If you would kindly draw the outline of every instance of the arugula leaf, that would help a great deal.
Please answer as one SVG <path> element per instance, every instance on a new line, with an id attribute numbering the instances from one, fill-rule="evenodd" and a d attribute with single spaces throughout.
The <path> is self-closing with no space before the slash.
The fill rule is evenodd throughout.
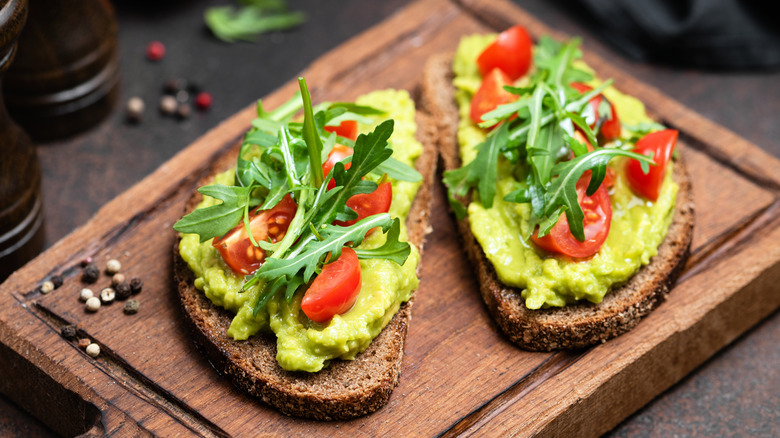
<path id="1" fill-rule="evenodd" d="M 204 21 L 216 37 L 226 42 L 235 42 L 239 40 L 252 41 L 257 35 L 271 31 L 288 29 L 299 25 L 305 21 L 305 15 L 301 12 L 286 13 L 286 4 L 282 1 L 255 1 L 244 1 L 245 6 L 238 10 L 231 6 L 213 7 L 207 9 L 204 14 Z"/>
<path id="2" fill-rule="evenodd" d="M 389 177 L 399 181 L 414 182 L 418 182 L 422 181 L 422 175 L 415 169 L 407 164 L 390 157 L 389 158 L 375 167 L 372 174 L 380 176 L 386 173 Z"/>
<path id="3" fill-rule="evenodd" d="M 376 183 L 360 180 L 369 173 L 378 165 L 391 156 L 392 150 L 388 145 L 388 140 L 393 131 L 394 121 L 390 119 L 381 123 L 370 134 L 360 134 L 356 141 L 350 168 L 346 170 L 343 163 L 337 162 L 331 172 L 337 185 L 344 188 L 337 193 L 324 204 L 313 221 L 316 227 L 331 223 L 340 214 L 350 214 L 351 210 L 346 206 L 346 202 L 352 195 L 360 193 L 367 193 L 376 189 Z"/>
<path id="4" fill-rule="evenodd" d="M 346 227 L 327 225 L 321 227 L 320 232 L 324 240 L 311 240 L 304 243 L 303 251 L 299 254 L 295 251 L 283 258 L 268 257 L 256 272 L 255 277 L 270 280 L 285 276 L 291 278 L 297 275 L 303 269 L 303 282 L 308 282 L 316 271 L 322 260 L 328 254 L 336 258 L 340 256 L 342 247 L 350 241 L 354 247 L 359 245 L 368 231 L 373 228 L 381 226 L 384 232 L 392 225 L 393 221 L 389 214 L 383 213 L 366 218 L 351 226 Z"/>
<path id="5" fill-rule="evenodd" d="M 310 95 L 304 78 L 299 76 L 298 81 L 304 100 L 304 121 L 303 138 L 308 148 L 313 181 L 316 186 L 321 186 L 324 178 L 322 170 L 322 151 L 323 147 L 320 136 L 320 129 L 315 122 Z"/>
<path id="6" fill-rule="evenodd" d="M 176 222 L 173 227 L 177 231 L 184 233 L 194 233 L 199 235 L 201 243 L 211 238 L 221 236 L 227 233 L 239 222 L 250 202 L 251 187 L 229 186 L 215 184 L 202 187 L 198 190 L 201 194 L 221 200 L 222 203 L 205 208 L 197 209 Z"/>
<path id="7" fill-rule="evenodd" d="M 398 240 L 400 235 L 400 220 L 395 218 L 387 234 L 385 243 L 379 247 L 371 249 L 366 249 L 356 248 L 354 249 L 359 259 L 385 259 L 393 261 L 399 265 L 403 265 L 408 257 L 411 251 L 410 245 L 406 242 L 402 242 Z"/>
<path id="8" fill-rule="evenodd" d="M 495 197 L 498 160 L 500 150 L 507 143 L 508 124 L 503 124 L 479 146 L 479 150 L 474 160 L 462 168 L 444 173 L 444 182 L 453 193 L 458 196 L 465 196 L 469 189 L 476 187 L 478 190 L 480 201 L 486 208 L 491 208 Z"/>
<path id="9" fill-rule="evenodd" d="M 572 234 L 580 241 L 585 241 L 583 224 L 584 214 L 578 200 L 576 189 L 577 182 L 586 170 L 592 170 L 592 176 L 585 194 L 592 195 L 601 184 L 606 174 L 606 168 L 610 159 L 616 156 L 624 156 L 636 159 L 641 163 L 644 172 L 653 161 L 651 157 L 615 148 L 602 148 L 567 161 L 561 162 L 554 166 L 551 173 L 560 175 L 552 181 L 548 191 L 549 199 L 545 208 L 544 214 L 549 216 L 558 211 L 560 206 L 564 207 Z"/>

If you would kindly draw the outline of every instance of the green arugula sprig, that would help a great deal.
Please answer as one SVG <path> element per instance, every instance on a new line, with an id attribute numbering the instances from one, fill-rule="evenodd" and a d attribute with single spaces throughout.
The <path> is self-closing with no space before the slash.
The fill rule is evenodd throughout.
<path id="1" fill-rule="evenodd" d="M 344 120 L 374 121 L 368 117 L 383 113 L 375 108 L 345 103 L 325 103 L 313 107 L 305 79 L 299 78 L 300 94 L 273 111 L 267 113 L 258 102 L 258 118 L 252 122 L 252 129 L 245 135 L 237 161 L 234 187 L 215 184 L 198 189 L 202 194 L 214 197 L 223 202 L 206 208 L 198 209 L 184 217 L 173 226 L 178 232 L 199 234 L 201 242 L 225 234 L 243 221 L 252 243 L 266 251 L 265 261 L 255 273 L 246 276 L 242 291 L 252 288 L 261 288 L 254 306 L 255 315 L 282 289 L 288 302 L 300 286 L 309 282 L 314 274 L 319 272 L 327 259 L 338 257 L 345 245 L 355 247 L 360 244 L 368 231 L 378 227 L 386 233 L 386 242 L 378 248 L 368 249 L 355 248 L 359 259 L 380 258 L 403 264 L 412 250 L 408 243 L 400 241 L 400 222 L 385 213 L 365 218 L 350 226 L 333 225 L 334 221 L 355 220 L 358 214 L 345 204 L 352 195 L 375 191 L 378 183 L 364 178 L 374 175 L 388 175 L 399 180 L 419 180 L 419 173 L 404 163 L 390 158 L 393 152 L 388 143 L 395 123 L 391 120 L 383 121 L 371 132 L 359 135 L 354 142 L 325 131 L 323 127 L 337 125 Z M 249 209 L 258 206 L 263 210 L 272 208 L 286 195 L 292 196 L 298 207 L 282 240 L 275 243 L 261 241 L 255 242 L 249 229 Z M 336 163 L 327 175 L 322 175 L 322 163 L 337 140 L 354 148 L 352 158 Z M 303 107 L 304 122 L 291 121 L 292 116 Z M 336 188 L 326 189 L 329 180 L 335 180 Z M 351 162 L 349 169 L 344 165 Z"/>
<path id="2" fill-rule="evenodd" d="M 306 18 L 302 12 L 287 12 L 287 6 L 285 0 L 241 0 L 243 6 L 237 10 L 231 6 L 209 7 L 204 14 L 204 20 L 206 24 L 217 38 L 230 43 L 241 40 L 252 41 L 260 34 L 272 31 L 288 29 L 302 24 Z"/>
<path id="3" fill-rule="evenodd" d="M 573 66 L 572 61 L 581 57 L 578 38 L 562 44 L 546 37 L 541 39 L 535 51 L 534 62 L 537 68 L 528 86 L 504 88 L 519 97 L 516 101 L 503 105 L 483 115 L 483 129 L 500 124 L 479 146 L 474 160 L 462 167 L 444 173 L 444 182 L 448 186 L 450 202 L 458 217 L 462 218 L 466 211 L 462 201 L 473 189 L 479 202 L 486 208 L 491 208 L 496 194 L 499 161 L 501 157 L 516 165 L 516 175 L 523 175 L 521 187 L 505 196 L 506 201 L 531 204 L 531 230 L 539 224 L 539 236 L 545 236 L 554 225 L 562 212 L 566 214 L 572 234 L 581 241 L 585 239 L 583 225 L 584 214 L 577 198 L 576 183 L 586 171 L 593 171 L 586 195 L 592 195 L 603 181 L 609 160 L 617 155 L 637 159 L 645 172 L 653 158 L 621 148 L 603 148 L 598 143 L 596 133 L 588 125 L 608 112 L 610 107 L 600 108 L 596 115 L 587 103 L 612 83 L 607 81 L 587 93 L 581 94 L 570 86 L 570 82 L 584 82 L 592 79 L 592 75 Z M 574 138 L 574 128 L 580 129 L 595 150 L 588 153 L 587 146 Z"/>

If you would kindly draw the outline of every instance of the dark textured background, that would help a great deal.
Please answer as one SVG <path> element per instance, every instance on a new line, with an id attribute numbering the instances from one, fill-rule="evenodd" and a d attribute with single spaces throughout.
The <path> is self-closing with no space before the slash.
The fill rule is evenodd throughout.
<path id="1" fill-rule="evenodd" d="M 219 2 L 200 0 L 115 0 L 120 26 L 121 73 L 121 105 L 99 125 L 83 135 L 38 147 L 43 175 L 47 241 L 48 247 L 91 217 L 104 203 L 126 190 L 216 124 L 283 84 L 324 52 L 373 25 L 410 1 L 406 0 L 319 0 L 291 1 L 292 6 L 306 11 L 310 19 L 299 29 L 260 37 L 256 43 L 225 44 L 211 37 L 201 21 L 205 6 Z M 772 436 L 780 427 L 780 313 L 775 313 L 610 432 L 612 436 Z M 717 73 L 632 63 L 596 39 L 597 29 L 584 10 L 567 1 L 515 1 L 547 24 L 572 35 L 583 35 L 587 48 L 709 118 L 780 158 L 780 122 L 780 71 Z M 186 122 L 161 117 L 156 110 L 164 81 L 171 77 L 183 77 L 196 82 L 214 95 L 214 105 L 208 113 L 196 113 Z M 33 437 L 53 435 L 39 423 L 0 395 L 0 437 Z M 146 118 L 140 125 L 126 125 L 122 106 L 129 96 L 141 96 L 147 104 Z M 157 39 L 168 47 L 165 60 L 153 64 L 143 57 L 147 42 Z"/>

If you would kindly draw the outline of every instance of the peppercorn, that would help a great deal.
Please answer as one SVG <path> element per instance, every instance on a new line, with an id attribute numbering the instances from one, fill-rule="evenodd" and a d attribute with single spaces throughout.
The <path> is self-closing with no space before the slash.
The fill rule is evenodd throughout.
<path id="1" fill-rule="evenodd" d="M 187 84 L 185 80 L 181 78 L 169 78 L 165 83 L 163 89 L 164 94 L 174 95 L 180 90 L 187 88 Z"/>
<path id="2" fill-rule="evenodd" d="M 85 267 L 82 272 L 82 281 L 86 283 L 94 283 L 99 278 L 100 272 L 96 265 L 93 263 L 88 263 Z"/>
<path id="3" fill-rule="evenodd" d="M 102 289 L 100 293 L 100 300 L 105 304 L 109 304 L 114 301 L 116 294 L 114 289 L 109 287 Z"/>
<path id="4" fill-rule="evenodd" d="M 190 116 L 191 112 L 191 107 L 187 104 L 186 103 L 179 105 L 179 106 L 177 110 L 177 116 L 181 119 L 186 119 Z"/>
<path id="5" fill-rule="evenodd" d="M 88 311 L 92 312 L 96 312 L 101 306 L 101 302 L 100 298 L 94 296 L 86 300 L 85 306 Z"/>
<path id="6" fill-rule="evenodd" d="M 200 92 L 195 99 L 195 103 L 198 108 L 199 109 L 204 111 L 210 108 L 212 104 L 212 97 L 210 93 L 206 92 Z"/>
<path id="7" fill-rule="evenodd" d="M 91 256 L 89 256 L 87 257 L 81 261 L 81 266 L 84 267 L 93 262 L 93 260 Z"/>
<path id="8" fill-rule="evenodd" d="M 185 90 L 180 90 L 176 93 L 175 97 L 178 103 L 185 103 L 189 101 L 190 97 L 189 93 Z"/>
<path id="9" fill-rule="evenodd" d="M 115 286 L 116 298 L 118 300 L 124 300 L 130 297 L 132 292 L 129 284 L 125 282 L 121 282 Z"/>
<path id="10" fill-rule="evenodd" d="M 85 349 L 87 354 L 92 357 L 94 358 L 100 355 L 100 348 L 98 344 L 94 343 L 90 343 Z"/>
<path id="11" fill-rule="evenodd" d="M 143 286 L 143 282 L 141 279 L 137 277 L 133 277 L 130 282 L 130 286 L 132 293 L 133 294 L 137 294 L 141 292 Z"/>
<path id="12" fill-rule="evenodd" d="M 118 260 L 114 259 L 109 259 L 106 265 L 106 273 L 110 275 L 113 275 L 117 273 L 121 270 L 121 264 Z"/>
<path id="13" fill-rule="evenodd" d="M 85 302 L 90 298 L 94 297 L 94 293 L 91 289 L 87 288 L 83 288 L 80 292 L 80 300 L 84 301 Z"/>
<path id="14" fill-rule="evenodd" d="M 42 283 L 39 289 L 42 294 L 46 294 L 52 291 L 55 287 L 53 282 L 47 280 Z"/>
<path id="15" fill-rule="evenodd" d="M 164 57 L 166 52 L 165 47 L 161 42 L 157 41 L 151 41 L 147 46 L 146 51 L 146 55 L 149 60 L 154 61 L 159 61 Z"/>
<path id="16" fill-rule="evenodd" d="M 126 108 L 126 116 L 129 121 L 134 122 L 139 122 L 143 117 L 145 106 L 143 100 L 139 97 L 132 97 L 127 101 Z"/>
<path id="17" fill-rule="evenodd" d="M 73 325 L 66 325 L 61 328 L 61 335 L 65 338 L 70 340 L 75 339 L 77 331 L 76 332 L 76 327 Z"/>
<path id="18" fill-rule="evenodd" d="M 125 277 L 123 274 L 119 273 L 115 274 L 114 274 L 112 278 L 112 286 L 115 286 L 121 283 L 125 282 Z"/>
<path id="19" fill-rule="evenodd" d="M 164 95 L 160 101 L 160 110 L 163 114 L 168 115 L 172 115 L 176 112 L 178 105 L 176 98 L 170 95 Z"/>
<path id="20" fill-rule="evenodd" d="M 90 339 L 86 338 L 80 338 L 78 341 L 78 347 L 82 349 L 86 349 L 87 346 L 91 344 L 91 343 Z"/>
<path id="21" fill-rule="evenodd" d="M 124 309 L 124 313 L 128 315 L 136 314 L 138 312 L 140 305 L 139 301 L 138 301 L 134 299 L 129 299 L 125 304 Z"/>
<path id="22" fill-rule="evenodd" d="M 61 275 L 53 275 L 50 280 L 51 280 L 55 289 L 60 287 L 63 283 L 63 279 Z"/>

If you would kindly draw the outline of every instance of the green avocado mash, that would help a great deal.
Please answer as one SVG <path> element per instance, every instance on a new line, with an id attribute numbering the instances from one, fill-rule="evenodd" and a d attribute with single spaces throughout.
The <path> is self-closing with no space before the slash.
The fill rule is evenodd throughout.
<path id="1" fill-rule="evenodd" d="M 227 333 L 235 340 L 244 340 L 261 330 L 271 330 L 277 335 L 277 360 L 283 369 L 318 372 L 333 358 L 353 360 L 357 354 L 366 349 L 398 310 L 402 302 L 408 301 L 418 284 L 416 269 L 419 259 L 419 251 L 411 244 L 411 253 L 402 267 L 392 261 L 373 259 L 360 261 L 362 284 L 358 299 L 353 308 L 344 314 L 335 316 L 326 325 L 313 322 L 302 313 L 300 307 L 303 291 L 298 291 L 289 305 L 279 293 L 255 318 L 252 311 L 261 288 L 251 288 L 245 292 L 239 293 L 244 281 L 243 276 L 235 274 L 224 262 L 210 240 L 200 243 L 197 234 L 183 234 L 179 248 L 181 255 L 196 276 L 195 284 L 213 303 L 236 314 Z M 395 119 L 395 128 L 390 141 L 394 158 L 412 166 L 422 150 L 422 146 L 415 138 L 416 129 L 414 104 L 406 91 L 384 90 L 362 96 L 355 103 L 382 109 L 386 114 L 374 117 L 376 123 L 389 118 Z M 393 193 L 390 215 L 401 219 L 401 239 L 406 240 L 405 220 L 420 184 L 391 180 Z M 374 248 L 384 244 L 385 234 L 374 232 L 362 242 L 360 248 Z M 234 171 L 228 171 L 217 176 L 215 182 L 228 185 L 234 184 Z M 210 206 L 220 201 L 205 196 L 198 208 Z M 362 132 L 374 127 L 362 125 L 358 128 Z"/>
<path id="2" fill-rule="evenodd" d="M 596 255 L 587 260 L 579 261 L 564 257 L 550 255 L 522 237 L 530 235 L 530 205 L 503 201 L 505 195 L 519 188 L 520 184 L 512 175 L 509 164 L 501 157 L 497 178 L 498 186 L 492 209 L 485 209 L 479 201 L 471 202 L 467 210 L 472 231 L 504 284 L 522 289 L 526 307 L 533 309 L 562 306 L 584 299 L 598 304 L 611 288 L 627 281 L 640 267 L 649 263 L 666 234 L 672 219 L 678 186 L 672 181 L 671 162 L 657 202 L 653 203 L 633 194 L 622 172 L 624 159 L 613 159 L 609 165 L 619 174 L 614 186 L 609 192 L 613 211 L 611 226 L 607 240 Z M 485 140 L 486 132 L 475 125 L 469 116 L 471 98 L 481 84 L 481 77 L 476 65 L 477 56 L 495 39 L 495 35 L 475 35 L 462 39 L 453 63 L 455 75 L 454 81 L 460 114 L 458 133 L 461 157 L 465 165 L 476 157 L 475 146 Z M 646 115 L 643 103 L 610 87 L 604 93 L 615 108 L 624 126 L 624 135 L 628 126 L 653 121 Z"/>

